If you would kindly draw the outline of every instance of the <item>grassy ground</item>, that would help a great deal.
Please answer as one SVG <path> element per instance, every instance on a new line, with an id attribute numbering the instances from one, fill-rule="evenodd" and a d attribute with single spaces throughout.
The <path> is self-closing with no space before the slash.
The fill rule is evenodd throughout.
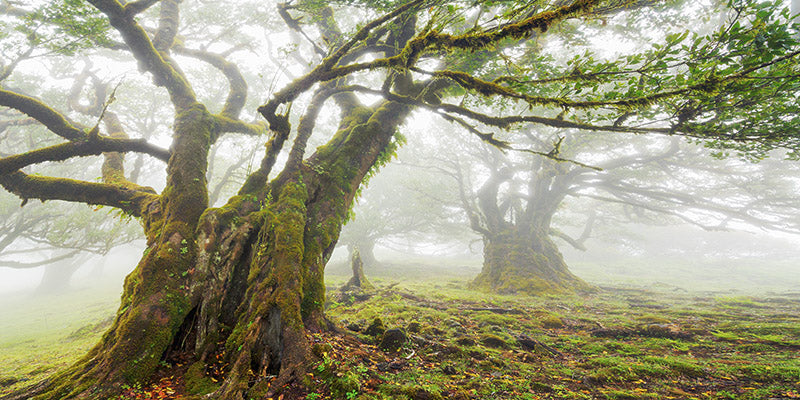
<path id="1" fill-rule="evenodd" d="M 109 324 L 119 304 L 119 289 L 95 289 L 78 290 L 50 296 L 35 296 L 28 294 L 7 295 L 0 297 L 0 396 L 14 390 L 41 380 L 61 368 L 67 367 L 84 354 L 96 343 Z"/>
<path id="2" fill-rule="evenodd" d="M 487 295 L 466 290 L 467 276 L 438 274 L 432 279 L 401 280 L 396 276 L 372 279 L 377 288 L 367 300 L 359 301 L 352 295 L 339 296 L 335 289 L 346 281 L 347 276 L 330 276 L 328 314 L 345 333 L 312 335 L 315 353 L 322 359 L 309 377 L 317 389 L 303 397 L 307 399 L 595 399 L 800 399 L 800 291 L 754 297 L 707 292 L 686 292 L 672 286 L 658 285 L 643 288 L 608 286 L 594 294 L 541 298 Z M 37 381 L 82 355 L 99 337 L 108 318 L 116 310 L 117 294 L 85 290 L 65 295 L 54 302 L 36 299 L 0 299 L 0 394 Z M 378 318 L 385 329 L 401 329 L 409 339 L 396 351 L 381 351 L 379 329 L 367 330 Z M 181 393 L 185 387 L 179 383 L 166 393 Z M 148 392 L 146 388 L 137 392 L 138 399 Z M 181 398 L 175 394 L 158 398 Z"/>

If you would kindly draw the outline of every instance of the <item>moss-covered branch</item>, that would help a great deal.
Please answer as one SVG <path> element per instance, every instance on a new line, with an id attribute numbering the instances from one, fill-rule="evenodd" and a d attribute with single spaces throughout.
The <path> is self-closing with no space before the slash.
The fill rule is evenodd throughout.
<path id="1" fill-rule="evenodd" d="M 299 166 L 302 161 L 308 141 L 312 134 L 314 129 L 317 117 L 326 99 L 327 99 L 336 92 L 335 88 L 322 89 L 316 92 L 313 97 L 298 125 L 297 136 L 290 151 L 289 158 L 287 162 L 286 169 L 293 169 Z"/>
<path id="2" fill-rule="evenodd" d="M 153 5 L 159 2 L 161 0 L 137 0 L 124 4 L 124 10 L 127 15 L 133 16 L 142 12 L 146 10 Z"/>
<path id="3" fill-rule="evenodd" d="M 96 183 L 64 178 L 58 178 L 28 175 L 18 171 L 7 174 L 0 175 L 0 185 L 10 192 L 23 199 L 56 200 L 60 200 L 116 207 L 128 214 L 138 217 L 146 215 L 149 206 L 158 201 L 159 197 L 153 189 L 143 187 L 131 188 L 101 183 Z"/>
<path id="4" fill-rule="evenodd" d="M 169 151 L 153 145 L 142 139 L 121 139 L 101 137 L 97 137 L 92 139 L 65 143 L 51 146 L 3 158 L 0 158 L 0 174 L 9 173 L 30 165 L 48 161 L 62 161 L 70 158 L 97 155 L 107 152 L 136 152 L 150 155 L 165 162 L 169 160 Z"/>
<path id="5" fill-rule="evenodd" d="M 265 144 L 265 154 L 258 169 L 249 175 L 244 183 L 238 193 L 240 195 L 260 193 L 263 190 L 267 182 L 278 155 L 282 149 L 289 135 L 290 131 L 286 129 L 279 131 L 272 131 L 274 136 Z"/>
<path id="6" fill-rule="evenodd" d="M 216 128 L 212 139 L 216 139 L 220 135 L 224 133 L 238 133 L 255 136 L 264 134 L 267 130 L 264 122 L 262 121 L 255 123 L 250 123 L 237 119 L 229 118 L 219 114 L 213 116 L 216 122 Z"/>
<path id="7" fill-rule="evenodd" d="M 339 63 L 342 58 L 356 45 L 361 41 L 367 38 L 372 30 L 382 25 L 400 15 L 419 6 L 424 2 L 421 0 L 414 0 L 381 17 L 374 20 L 364 26 L 348 41 L 343 44 L 332 56 L 325 59 L 320 66 L 320 70 L 329 70 Z"/>
<path id="8" fill-rule="evenodd" d="M 41 101 L 35 98 L 10 91 L 4 89 L 0 89 L 0 105 L 17 110 L 33 118 L 41 123 L 54 133 L 70 141 L 82 140 L 87 138 L 86 132 L 74 126 L 65 116 L 51 108 Z"/>
<path id="9" fill-rule="evenodd" d="M 153 74 L 156 85 L 166 88 L 174 105 L 180 110 L 186 109 L 195 103 L 195 95 L 191 87 L 181 72 L 176 69 L 162 53 L 158 50 L 142 27 L 134 21 L 133 16 L 127 13 L 124 6 L 115 0 L 88 0 L 92 5 L 108 16 L 110 24 L 120 33 L 136 59 L 144 69 Z"/>
<path id="10" fill-rule="evenodd" d="M 662 91 L 643 96 L 624 99 L 604 101 L 581 101 L 562 98 L 543 97 L 526 95 L 504 86 L 478 78 L 466 73 L 457 71 L 438 71 L 430 73 L 432 76 L 451 79 L 465 89 L 474 91 L 484 96 L 491 96 L 495 95 L 508 98 L 522 100 L 532 106 L 544 106 L 559 107 L 563 109 L 595 109 L 605 107 L 610 107 L 628 110 L 640 108 L 668 99 L 687 95 L 693 92 L 714 92 L 720 85 L 742 79 L 748 79 L 750 74 L 766 68 L 783 61 L 796 57 L 800 52 L 796 51 L 770 61 L 752 67 L 734 74 L 723 77 L 708 77 L 699 83 L 671 90 Z"/>
<path id="11" fill-rule="evenodd" d="M 171 48 L 175 40 L 177 34 L 179 22 L 179 0 L 160 0 L 158 27 L 152 39 L 152 42 L 155 49 L 162 53 L 162 57 L 166 55 L 165 52 Z"/>
<path id="12" fill-rule="evenodd" d="M 389 92 L 382 91 L 358 85 L 350 85 L 339 90 L 352 90 L 382 96 L 388 100 L 424 108 L 440 114 L 444 113 L 460 115 L 487 125 L 505 129 L 515 124 L 528 122 L 558 128 L 571 128 L 592 131 L 604 131 L 638 133 L 658 133 L 663 134 L 674 133 L 670 128 L 646 128 L 629 126 L 597 125 L 581 123 L 555 118 L 551 118 L 528 115 L 502 116 L 493 116 L 485 114 L 460 106 L 448 103 L 430 104 L 418 99 Z"/>
<path id="13" fill-rule="evenodd" d="M 273 95 L 272 99 L 257 109 L 272 126 L 276 110 L 279 105 L 291 102 L 318 82 L 323 82 L 347 75 L 359 69 L 352 70 L 346 67 L 334 68 L 351 49 L 361 41 L 367 38 L 372 30 L 383 24 L 423 3 L 423 0 L 416 0 L 402 6 L 383 16 L 372 21 L 363 27 L 348 41 L 338 48 L 334 54 L 324 60 L 313 70 L 304 76 L 294 81 L 286 87 Z"/>
<path id="14" fill-rule="evenodd" d="M 206 51 L 186 48 L 181 45 L 174 45 L 171 49 L 177 53 L 203 61 L 209 64 L 222 72 L 229 84 L 229 92 L 222 110 L 220 114 L 227 118 L 234 119 L 238 118 L 244 106 L 246 100 L 248 87 L 237 65 L 228 61 L 221 55 Z"/>
<path id="15" fill-rule="evenodd" d="M 466 50 L 478 50 L 505 39 L 522 39 L 537 31 L 542 32 L 547 30 L 551 25 L 567 18 L 589 12 L 593 6 L 599 4 L 602 0 L 579 0 L 567 6 L 536 14 L 517 23 L 508 25 L 498 30 L 460 35 L 452 35 L 431 31 L 416 37 L 408 42 L 400 53 L 394 56 L 367 62 L 336 67 L 337 63 L 358 41 L 366 39 L 372 29 L 418 5 L 417 2 L 411 2 L 380 18 L 365 26 L 349 41 L 340 47 L 334 55 L 326 59 L 316 68 L 308 74 L 292 83 L 274 95 L 270 101 L 259 108 L 259 112 L 269 121 L 279 105 L 292 101 L 301 93 L 312 87 L 315 83 L 328 81 L 360 71 L 381 68 L 400 67 L 409 68 L 415 64 L 424 51 L 434 48 L 445 50 L 455 49 Z"/>

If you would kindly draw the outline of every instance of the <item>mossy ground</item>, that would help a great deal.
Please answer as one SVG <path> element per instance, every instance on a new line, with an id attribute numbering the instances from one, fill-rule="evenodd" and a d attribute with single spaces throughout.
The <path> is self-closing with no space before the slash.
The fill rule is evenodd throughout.
<path id="1" fill-rule="evenodd" d="M 413 321 L 419 323 L 419 331 L 412 334 L 407 348 L 397 354 L 386 354 L 366 345 L 334 347 L 328 362 L 342 376 L 359 375 L 358 399 L 407 399 L 428 398 L 479 399 L 737 399 L 800 398 L 800 360 L 796 355 L 800 348 L 800 293 L 784 293 L 756 297 L 680 292 L 663 288 L 604 287 L 600 293 L 581 296 L 524 297 L 487 295 L 466 290 L 466 280 L 400 284 L 388 289 L 392 282 L 375 279 L 379 294 L 367 301 L 350 305 L 332 304 L 327 313 L 343 326 L 364 326 L 375 317 L 380 317 L 387 328 L 408 328 Z M 425 390 L 432 398 L 409 393 L 408 388 Z M 350 332 L 367 344 L 374 340 L 357 332 Z M 337 343 L 340 337 L 326 337 L 319 340 Z M 524 345 L 520 338 L 532 339 L 535 345 Z"/>
<path id="2" fill-rule="evenodd" d="M 470 276 L 439 275 L 423 281 L 369 275 L 376 287 L 374 296 L 365 301 L 337 303 L 333 296 L 349 276 L 330 276 L 327 315 L 345 330 L 345 334 L 328 333 L 311 335 L 315 353 L 321 358 L 305 381 L 314 389 L 297 399 L 682 399 L 759 399 L 800 397 L 800 292 L 787 292 L 750 296 L 739 293 L 685 292 L 661 285 L 646 287 L 604 286 L 600 292 L 578 296 L 529 297 L 490 295 L 466 289 Z M 39 299 L 3 303 L 0 336 L 0 380 L 27 379 L 11 385 L 3 384 L 0 394 L 39 380 L 83 354 L 102 334 L 89 328 L 113 314 L 117 303 L 114 295 L 102 300 L 92 291 L 70 293 L 58 301 L 63 309 L 37 306 Z M 361 333 L 377 316 L 387 329 L 402 328 L 411 339 L 399 352 L 389 353 L 377 349 L 377 338 Z M 186 398 L 184 385 L 174 384 L 174 392 L 163 398 Z M 79 330 L 78 339 L 65 339 Z M 133 390 L 130 398 L 141 398 Z"/>

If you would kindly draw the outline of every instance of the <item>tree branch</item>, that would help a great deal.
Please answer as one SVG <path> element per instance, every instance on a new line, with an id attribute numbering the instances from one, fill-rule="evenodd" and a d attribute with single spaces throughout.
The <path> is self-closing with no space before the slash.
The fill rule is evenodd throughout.
<path id="1" fill-rule="evenodd" d="M 136 0 L 128 3 L 124 5 L 124 12 L 127 16 L 132 17 L 146 10 L 153 5 L 159 2 L 161 0 Z"/>
<path id="2" fill-rule="evenodd" d="M 173 104 L 179 111 L 184 110 L 196 102 L 196 97 L 191 87 L 181 72 L 174 67 L 168 60 L 167 56 L 159 51 L 143 28 L 127 13 L 122 5 L 117 0 L 88 0 L 93 5 L 108 16 L 110 24 L 119 32 L 142 68 L 153 74 L 155 84 L 166 88 Z"/>
<path id="3" fill-rule="evenodd" d="M 351 72 L 345 67 L 334 68 L 351 48 L 360 41 L 368 37 L 370 31 L 403 13 L 423 3 L 424 0 L 414 0 L 381 17 L 374 20 L 363 27 L 347 42 L 342 45 L 334 54 L 323 60 L 323 62 L 306 75 L 294 81 L 278 92 L 265 104 L 257 109 L 267 120 L 272 128 L 273 123 L 282 124 L 275 113 L 279 105 L 291 102 L 315 84 L 346 75 Z"/>
<path id="4" fill-rule="evenodd" d="M 6 261 L 0 260 L 0 267 L 5 267 L 15 269 L 29 269 L 55 263 L 72 257 L 81 252 L 79 250 L 75 250 L 62 255 L 36 262 L 28 262 Z"/>
<path id="5" fill-rule="evenodd" d="M 51 131 L 59 136 L 71 141 L 83 140 L 88 137 L 84 131 L 75 127 L 68 119 L 39 100 L 34 98 L 4 89 L 0 89 L 0 105 L 17 110 L 33 118 L 43 124 Z"/>
<path id="6" fill-rule="evenodd" d="M 32 198 L 44 201 L 49 200 L 62 200 L 97 205 L 104 205 L 116 207 L 129 214 L 138 217 L 146 215 L 151 204 L 161 199 L 152 188 L 142 187 L 133 188 L 101 183 L 95 183 L 69 179 L 27 175 L 18 171 L 0 176 L 0 186 L 26 201 Z"/>
<path id="7" fill-rule="evenodd" d="M 74 157 L 79 157 L 102 154 L 104 152 L 137 152 L 150 155 L 165 162 L 169 159 L 169 151 L 155 146 L 142 139 L 121 139 L 101 137 L 97 137 L 90 140 L 64 143 L 35 150 L 3 158 L 0 158 L 0 174 L 6 174 L 30 165 L 47 161 L 62 161 Z"/>
<path id="8" fill-rule="evenodd" d="M 216 54 L 206 51 L 187 48 L 181 45 L 175 45 L 171 48 L 177 53 L 203 61 L 220 70 L 226 78 L 229 84 L 229 92 L 220 115 L 234 120 L 238 118 L 244 106 L 246 100 L 248 87 L 237 65 L 226 60 L 222 55 Z"/>

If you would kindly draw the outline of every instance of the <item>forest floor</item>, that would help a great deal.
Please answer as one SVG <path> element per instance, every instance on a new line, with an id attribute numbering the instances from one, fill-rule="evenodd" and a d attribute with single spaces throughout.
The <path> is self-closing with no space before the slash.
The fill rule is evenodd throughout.
<path id="1" fill-rule="evenodd" d="M 337 292 L 347 276 L 329 278 L 328 316 L 342 328 L 342 332 L 311 335 L 315 352 L 321 359 L 310 377 L 317 389 L 298 398 L 307 400 L 330 399 L 461 399 L 800 399 L 800 291 L 747 296 L 716 292 L 688 292 L 672 286 L 603 286 L 595 293 L 566 296 L 532 297 L 489 295 L 466 289 L 466 278 L 445 277 L 422 280 L 373 279 L 376 289 L 364 296 Z M 44 299 L 4 299 L 0 319 L 0 395 L 42 379 L 73 361 L 96 342 L 116 309 L 116 298 L 84 290 L 60 295 L 56 306 L 46 304 Z M 186 385 L 168 373 L 177 367 L 164 361 L 164 374 L 150 386 L 130 389 L 126 398 L 185 398 Z M 380 348 L 382 330 L 400 329 L 406 337 L 395 351 Z"/>

